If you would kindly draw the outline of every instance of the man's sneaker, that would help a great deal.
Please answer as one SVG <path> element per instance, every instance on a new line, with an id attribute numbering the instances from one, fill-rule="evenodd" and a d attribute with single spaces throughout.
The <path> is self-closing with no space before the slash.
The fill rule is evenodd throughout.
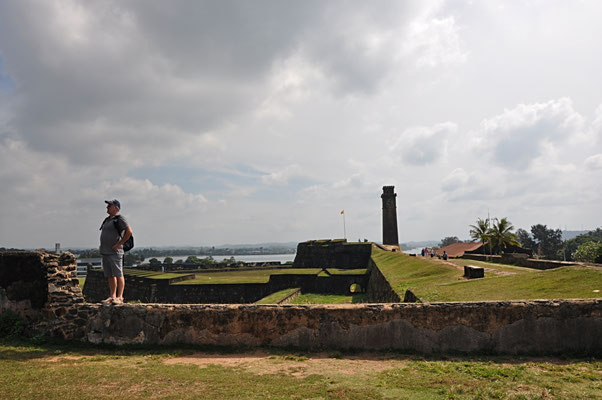
<path id="1" fill-rule="evenodd" d="M 109 297 L 106 299 L 101 301 L 101 303 L 105 304 L 109 304 L 113 303 L 115 299 L 111 297 Z"/>
<path id="2" fill-rule="evenodd" d="M 123 304 L 123 299 L 119 298 L 115 298 L 114 300 L 113 298 L 113 304 Z"/>

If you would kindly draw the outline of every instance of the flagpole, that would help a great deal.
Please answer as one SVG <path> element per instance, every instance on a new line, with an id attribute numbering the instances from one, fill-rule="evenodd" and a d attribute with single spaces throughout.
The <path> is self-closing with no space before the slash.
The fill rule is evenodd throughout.
<path id="1" fill-rule="evenodd" d="M 344 238 L 346 241 L 346 232 L 345 215 L 344 211 L 345 210 L 341 211 L 341 213 L 343 216 L 344 233 Z"/>

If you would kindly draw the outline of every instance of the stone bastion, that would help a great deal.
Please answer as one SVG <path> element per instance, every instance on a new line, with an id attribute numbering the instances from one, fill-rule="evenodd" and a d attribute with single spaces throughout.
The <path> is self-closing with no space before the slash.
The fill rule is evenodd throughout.
<path id="1" fill-rule="evenodd" d="M 0 314 L 11 312 L 16 313 L 26 321 L 26 333 L 32 335 L 41 334 L 61 339 L 114 344 L 168 344 L 181 343 L 197 345 L 297 347 L 311 349 L 343 349 L 376 350 L 393 349 L 423 353 L 444 352 L 523 354 L 548 354 L 567 353 L 592 356 L 602 356 L 602 303 L 601 299 L 449 303 L 390 303 L 346 305 L 285 305 L 281 306 L 242 304 L 136 304 L 108 305 L 86 302 L 78 285 L 75 258 L 70 252 L 59 255 L 38 252 L 0 252 Z"/>

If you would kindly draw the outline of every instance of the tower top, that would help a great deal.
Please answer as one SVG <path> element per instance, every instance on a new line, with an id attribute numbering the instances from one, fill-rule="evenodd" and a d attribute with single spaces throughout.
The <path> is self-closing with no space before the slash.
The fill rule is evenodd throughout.
<path id="1" fill-rule="evenodd" d="M 394 186 L 383 186 L 383 193 L 386 194 L 394 194 Z"/>

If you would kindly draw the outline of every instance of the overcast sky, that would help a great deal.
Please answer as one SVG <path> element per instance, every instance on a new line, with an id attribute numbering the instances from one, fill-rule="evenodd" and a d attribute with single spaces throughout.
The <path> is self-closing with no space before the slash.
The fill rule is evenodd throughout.
<path id="1" fill-rule="evenodd" d="M 118 198 L 135 234 L 137 246 L 280 242 L 343 237 L 343 209 L 348 239 L 382 241 L 381 186 L 395 185 L 400 241 L 439 240 L 449 235 L 467 239 L 470 225 L 479 217 L 508 217 L 517 229 L 540 223 L 565 230 L 590 229 L 602 226 L 602 6 L 599 1 L 280 1 L 125 1 L 0 1 L 0 247 L 85 247 L 97 247 L 100 223 L 106 215 L 104 200 Z"/>

